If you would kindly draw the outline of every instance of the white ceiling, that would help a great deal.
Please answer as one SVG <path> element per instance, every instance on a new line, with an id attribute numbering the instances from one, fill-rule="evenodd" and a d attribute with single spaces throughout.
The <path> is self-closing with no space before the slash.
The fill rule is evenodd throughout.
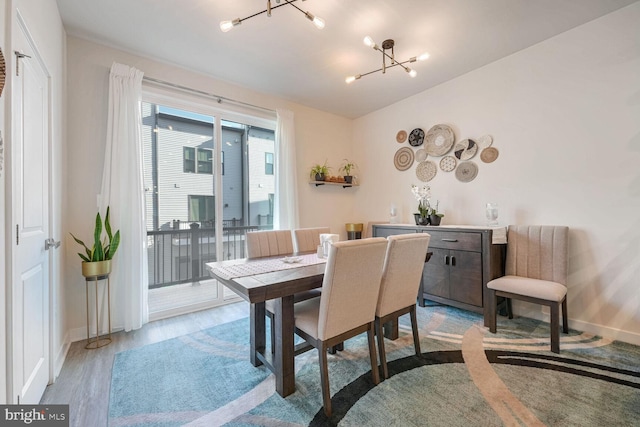
<path id="1" fill-rule="evenodd" d="M 68 34 L 92 40 L 148 57 L 171 63 L 256 90 L 350 118 L 359 117 L 451 79 L 637 1 L 631 0 L 318 0 L 295 1 L 297 6 L 323 18 L 327 22 L 324 30 L 318 30 L 293 6 L 285 5 L 273 11 L 270 18 L 265 14 L 249 19 L 227 33 L 220 32 L 219 22 L 226 19 L 243 18 L 267 8 L 265 0 L 56 0 Z M 361 43 L 367 34 L 379 44 L 386 39 L 394 39 L 396 60 L 402 61 L 427 51 L 432 55 L 427 61 L 410 64 L 419 73 L 413 80 L 399 67 L 367 76 L 349 85 L 344 82 L 345 76 L 368 72 L 382 67 L 382 55 Z"/>

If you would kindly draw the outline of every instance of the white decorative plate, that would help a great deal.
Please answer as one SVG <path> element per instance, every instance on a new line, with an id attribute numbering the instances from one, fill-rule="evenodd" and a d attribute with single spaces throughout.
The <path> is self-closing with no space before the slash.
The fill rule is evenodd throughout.
<path id="1" fill-rule="evenodd" d="M 429 155 L 436 156 L 441 156 L 447 153 L 453 145 L 455 137 L 452 128 L 444 124 L 439 124 L 432 127 L 427 133 L 425 140 L 425 149 Z"/>
<path id="2" fill-rule="evenodd" d="M 418 149 L 415 154 L 415 159 L 417 162 L 421 162 L 426 160 L 428 156 L 428 155 L 425 149 Z"/>
<path id="3" fill-rule="evenodd" d="M 444 156 L 440 161 L 440 167 L 444 172 L 448 172 L 453 171 L 456 167 L 457 163 L 457 159 L 453 156 Z"/>
<path id="4" fill-rule="evenodd" d="M 468 160 L 472 158 L 476 153 L 478 149 L 478 146 L 474 140 L 470 139 L 466 139 L 457 143 L 454 148 L 454 156 L 460 160 Z"/>
<path id="5" fill-rule="evenodd" d="M 413 150 L 409 147 L 402 147 L 395 153 L 394 160 L 394 164 L 397 169 L 401 171 L 407 170 L 413 165 L 414 161 L 414 154 Z"/>
<path id="6" fill-rule="evenodd" d="M 477 139 L 478 146 L 481 148 L 486 148 L 492 145 L 493 139 L 491 135 L 485 135 Z"/>
<path id="7" fill-rule="evenodd" d="M 469 161 L 465 161 L 460 163 L 456 169 L 455 174 L 457 179 L 462 182 L 469 182 L 473 180 L 477 176 L 478 170 L 477 165 L 473 162 Z"/>
<path id="8" fill-rule="evenodd" d="M 427 160 L 419 163 L 416 169 L 416 175 L 421 181 L 426 182 L 432 180 L 435 176 L 437 172 L 437 167 L 435 163 Z"/>

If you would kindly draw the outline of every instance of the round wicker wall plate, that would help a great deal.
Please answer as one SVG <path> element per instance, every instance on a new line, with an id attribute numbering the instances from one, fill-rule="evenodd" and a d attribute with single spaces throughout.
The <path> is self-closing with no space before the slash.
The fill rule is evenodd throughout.
<path id="1" fill-rule="evenodd" d="M 414 128 L 409 135 L 408 140 L 410 145 L 416 147 L 414 146 L 419 146 L 423 144 L 425 135 L 424 131 L 420 128 Z"/>
<path id="2" fill-rule="evenodd" d="M 2 51 L 0 48 L 0 95 L 1 97 L 2 93 L 5 83 L 6 71 L 6 66 L 3 54 L 2 55 Z"/>
<path id="3" fill-rule="evenodd" d="M 454 156 L 460 160 L 468 160 L 472 158 L 476 153 L 478 149 L 478 146 L 474 140 L 470 139 L 466 139 L 459 142 L 455 145 L 454 150 Z"/>
<path id="4" fill-rule="evenodd" d="M 478 170 L 477 165 L 473 162 L 469 161 L 465 161 L 460 163 L 456 169 L 455 174 L 457 179 L 462 182 L 469 182 L 473 180 L 477 176 Z"/>
<path id="5" fill-rule="evenodd" d="M 420 162 L 422 162 L 426 160 L 428 156 L 426 150 L 422 149 L 418 149 L 415 154 L 415 161 Z"/>
<path id="6" fill-rule="evenodd" d="M 396 136 L 396 141 L 399 143 L 403 143 L 406 141 L 407 137 L 407 132 L 404 130 L 399 130 Z"/>
<path id="7" fill-rule="evenodd" d="M 498 158 L 499 152 L 495 147 L 488 147 L 483 149 L 480 155 L 480 159 L 484 162 L 486 163 L 490 163 L 494 161 Z"/>
<path id="8" fill-rule="evenodd" d="M 404 171 L 408 169 L 413 165 L 414 161 L 414 154 L 413 150 L 409 147 L 402 147 L 395 153 L 394 160 L 394 164 L 397 169 L 401 171 Z"/>
<path id="9" fill-rule="evenodd" d="M 492 145 L 493 139 L 491 135 L 485 135 L 477 139 L 477 143 L 480 148 L 486 148 Z"/>
<path id="10" fill-rule="evenodd" d="M 427 160 L 419 163 L 416 169 L 416 175 L 421 181 L 426 182 L 431 181 L 436 175 L 437 171 L 437 167 L 435 163 L 431 161 Z"/>
<path id="11" fill-rule="evenodd" d="M 427 132 L 425 145 L 425 149 L 429 155 L 436 156 L 441 156 L 447 153 L 453 145 L 455 138 L 453 131 L 450 126 L 443 124 L 439 124 L 434 126 Z"/>
<path id="12" fill-rule="evenodd" d="M 453 156 L 444 156 L 440 161 L 440 169 L 444 171 L 444 172 L 448 172 L 452 171 L 456 168 L 457 164 L 457 159 Z"/>

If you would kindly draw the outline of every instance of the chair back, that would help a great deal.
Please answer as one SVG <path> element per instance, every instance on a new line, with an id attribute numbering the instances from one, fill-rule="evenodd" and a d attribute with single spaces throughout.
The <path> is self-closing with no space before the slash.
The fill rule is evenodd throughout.
<path id="1" fill-rule="evenodd" d="M 428 233 L 413 233 L 411 234 L 394 235 L 388 236 L 388 245 L 386 253 L 380 290 L 377 303 L 376 316 L 381 317 L 415 304 L 418 294 L 430 238 Z"/>
<path id="2" fill-rule="evenodd" d="M 320 234 L 330 233 L 329 227 L 319 227 L 315 228 L 310 228 L 294 229 L 294 240 L 296 252 L 304 252 L 315 251 L 320 243 Z"/>
<path id="3" fill-rule="evenodd" d="M 375 311 L 382 273 L 384 260 L 387 244 L 387 240 L 383 238 L 372 238 L 337 242 L 331 246 L 326 266 L 321 295 L 318 320 L 318 338 L 324 340 L 337 336 L 345 332 L 373 321 L 375 317 Z"/>
<path id="4" fill-rule="evenodd" d="M 508 229 L 506 267 L 505 265 L 505 274 L 555 282 L 566 285 L 568 273 L 568 226 L 522 226 L 510 225 Z"/>
<path id="5" fill-rule="evenodd" d="M 267 230 L 263 231 L 246 232 L 246 238 L 247 258 L 254 258 L 289 254 L 293 253 L 292 235 L 290 230 Z"/>

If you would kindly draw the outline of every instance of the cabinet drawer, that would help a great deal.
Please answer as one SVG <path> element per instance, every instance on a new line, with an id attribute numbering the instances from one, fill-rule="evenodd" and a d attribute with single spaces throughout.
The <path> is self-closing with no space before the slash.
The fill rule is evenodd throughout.
<path id="1" fill-rule="evenodd" d="M 481 250 L 482 237 L 480 233 L 468 232 L 462 232 L 454 231 L 452 232 L 438 231 L 430 229 L 425 231 L 429 233 L 431 236 L 429 247 L 460 250 L 475 251 L 480 252 Z"/>

